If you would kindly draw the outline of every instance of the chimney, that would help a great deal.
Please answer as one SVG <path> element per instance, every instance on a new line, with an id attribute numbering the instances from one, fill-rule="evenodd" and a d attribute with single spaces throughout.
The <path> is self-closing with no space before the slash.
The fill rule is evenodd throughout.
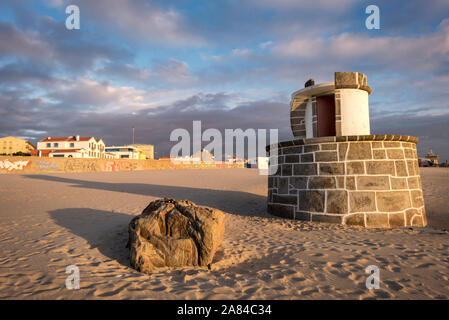
<path id="1" fill-rule="evenodd" d="M 80 136 L 78 135 L 76 135 L 76 141 L 80 141 Z"/>
<path id="2" fill-rule="evenodd" d="M 50 136 L 46 138 L 49 140 L 52 138 Z"/>

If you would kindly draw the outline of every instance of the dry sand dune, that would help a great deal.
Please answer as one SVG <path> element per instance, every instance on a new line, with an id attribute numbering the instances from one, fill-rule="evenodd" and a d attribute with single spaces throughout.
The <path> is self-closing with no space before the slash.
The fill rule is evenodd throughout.
<path id="1" fill-rule="evenodd" d="M 449 229 L 449 170 L 442 168 L 424 168 L 422 173 L 429 228 L 385 230 L 371 230 L 337 225 L 283 220 L 266 214 L 266 197 L 267 178 L 253 169 L 192 170 L 32 175 L 0 175 L 0 299 L 222 299 L 289 299 L 432 298 L 449 299 L 449 234 L 442 229 Z M 212 269 L 162 269 L 150 275 L 140 274 L 129 267 L 126 247 L 128 222 L 152 200 L 164 196 L 189 200 L 225 211 L 227 220 L 223 248 L 216 256 Z M 69 290 L 65 288 L 65 267 L 75 265 L 80 268 L 81 290 Z M 365 268 L 373 264 L 380 268 L 380 290 L 367 290 Z"/>

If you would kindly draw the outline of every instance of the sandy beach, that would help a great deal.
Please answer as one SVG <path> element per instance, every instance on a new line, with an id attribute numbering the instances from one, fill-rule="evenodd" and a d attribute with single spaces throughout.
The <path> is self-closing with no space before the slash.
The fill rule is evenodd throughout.
<path id="1" fill-rule="evenodd" d="M 0 176 L 0 299 L 364 299 L 375 298 L 398 299 L 449 299 L 449 170 L 445 168 L 422 168 L 421 172 L 429 226 L 425 228 L 381 229 L 367 229 L 331 224 L 285 220 L 266 214 L 267 177 L 259 175 L 257 169 L 176 170 L 102 173 L 75 173 L 39 175 L 5 174 Z M 129 267 L 127 243 L 127 226 L 132 217 L 141 213 L 149 202 L 160 197 L 187 199 L 199 204 L 221 209 L 226 213 L 226 229 L 222 249 L 217 253 L 212 269 L 161 269 L 150 275 L 142 274 Z M 365 267 L 376 264 L 380 270 L 380 290 L 367 290 L 365 284 L 366 277 Z M 80 270 L 80 290 L 68 290 L 65 286 L 67 265 L 77 265 Z"/>

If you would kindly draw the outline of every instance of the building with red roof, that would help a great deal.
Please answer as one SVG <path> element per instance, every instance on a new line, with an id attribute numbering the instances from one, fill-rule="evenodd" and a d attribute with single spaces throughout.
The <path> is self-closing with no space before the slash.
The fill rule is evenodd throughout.
<path id="1" fill-rule="evenodd" d="M 111 158 L 113 157 L 105 152 L 105 145 L 102 139 L 97 139 L 94 137 L 81 137 L 77 134 L 76 136 L 60 137 L 48 137 L 41 140 L 37 143 L 37 150 L 33 151 L 33 155 L 44 157 L 61 157 L 84 158 Z"/>

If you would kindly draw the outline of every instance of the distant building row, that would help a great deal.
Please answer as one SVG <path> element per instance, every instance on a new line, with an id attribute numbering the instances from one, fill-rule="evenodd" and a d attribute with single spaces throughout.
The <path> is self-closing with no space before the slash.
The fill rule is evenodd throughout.
<path id="1" fill-rule="evenodd" d="M 106 147 L 103 140 L 92 137 L 81 137 L 77 135 L 66 137 L 48 137 L 37 142 L 37 148 L 27 140 L 14 137 L 8 137 L 0 138 L 0 154 L 5 154 L 10 155 L 18 153 L 29 154 L 33 156 L 48 157 L 92 158 L 119 159 L 121 158 L 132 159 L 154 159 L 154 145 L 140 145 L 114 146 Z"/>
<path id="2" fill-rule="evenodd" d="M 430 149 L 425 158 L 419 158 L 418 161 L 420 167 L 435 167 L 439 166 L 439 159 L 438 155 L 435 155 L 431 149 Z"/>

